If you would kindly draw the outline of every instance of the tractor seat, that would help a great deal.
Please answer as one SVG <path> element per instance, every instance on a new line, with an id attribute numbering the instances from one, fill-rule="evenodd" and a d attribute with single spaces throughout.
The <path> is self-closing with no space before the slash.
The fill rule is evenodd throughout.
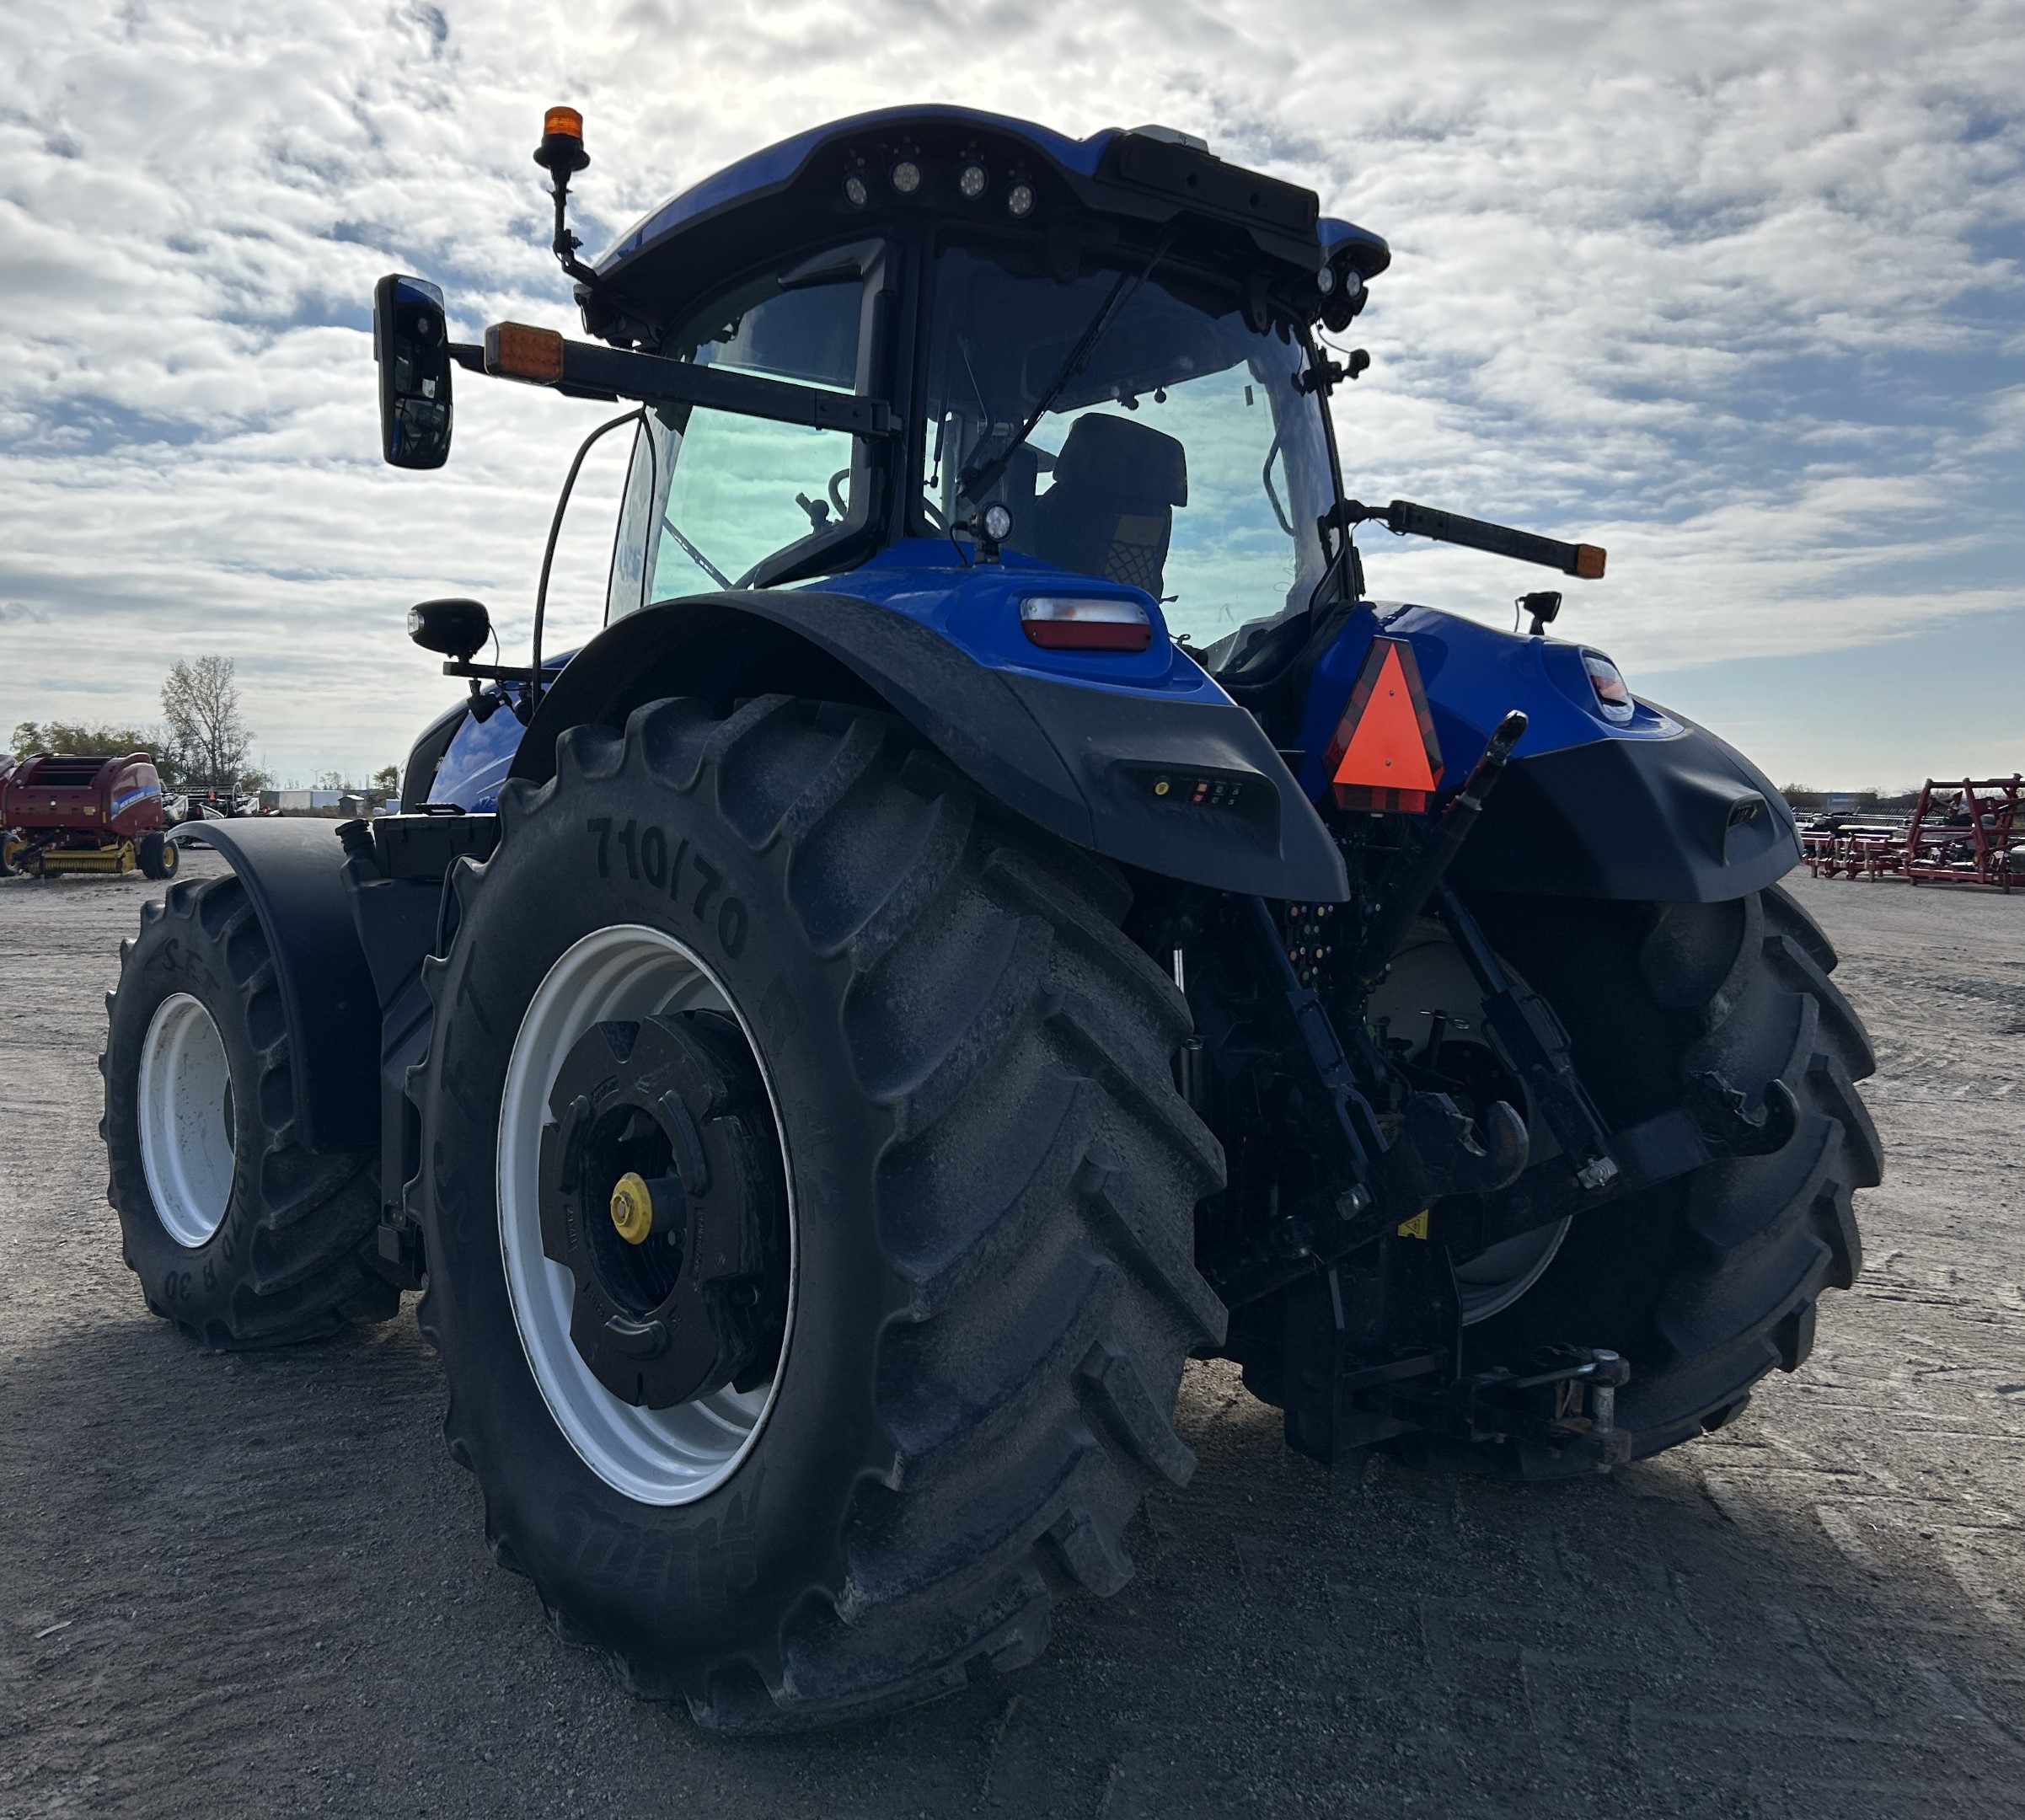
<path id="1" fill-rule="evenodd" d="M 1090 414 L 1076 420 L 1054 461 L 1052 489 L 1034 501 L 1031 530 L 1016 541 L 1028 554 L 1057 566 L 1138 588 L 1158 598 L 1171 535 L 1173 508 L 1187 505 L 1186 452 L 1178 440 L 1127 418 Z"/>

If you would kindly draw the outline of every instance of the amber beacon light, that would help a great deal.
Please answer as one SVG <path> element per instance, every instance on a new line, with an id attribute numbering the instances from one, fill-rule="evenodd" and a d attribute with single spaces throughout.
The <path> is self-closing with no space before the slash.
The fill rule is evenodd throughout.
<path id="1" fill-rule="evenodd" d="M 583 121 L 580 110 L 565 105 L 551 106 L 545 111 L 542 141 L 533 154 L 534 160 L 565 184 L 568 176 L 586 168 L 590 161 L 583 144 Z"/>

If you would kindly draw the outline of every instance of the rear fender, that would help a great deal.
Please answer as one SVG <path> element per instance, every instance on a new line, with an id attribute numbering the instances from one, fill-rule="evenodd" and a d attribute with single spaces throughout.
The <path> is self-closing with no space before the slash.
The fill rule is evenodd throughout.
<path id="1" fill-rule="evenodd" d="M 844 593 L 796 591 L 701 596 L 646 609 L 618 621 L 579 652 L 546 693 L 512 763 L 512 775 L 540 783 L 553 774 L 556 740 L 571 725 L 622 726 L 633 709 L 667 695 L 697 695 L 727 709 L 740 699 L 778 691 L 886 707 L 907 720 L 992 797 L 1069 841 L 1148 871 L 1223 890 L 1303 900 L 1342 901 L 1347 885 L 1334 842 L 1256 720 L 1184 660 L 1185 686 L 1103 687 L 975 654 L 956 637 L 894 606 Z"/>
<path id="2" fill-rule="evenodd" d="M 1354 613 L 1314 669 L 1302 716 L 1302 788 L 1316 801 L 1328 794 L 1324 757 L 1372 639 L 1382 634 L 1412 642 L 1442 752 L 1444 785 L 1459 784 L 1501 718 L 1513 708 L 1528 713 L 1529 728 L 1449 877 L 1462 888 L 1603 899 L 1716 902 L 1740 897 L 1772 883 L 1801 860 L 1798 837 L 1785 799 L 1764 774 L 1722 740 L 1682 716 L 1641 699 L 1629 724 L 1615 725 L 1600 712 L 1576 643 L 1512 635 L 1450 614 L 1418 607 L 1381 607 Z"/>

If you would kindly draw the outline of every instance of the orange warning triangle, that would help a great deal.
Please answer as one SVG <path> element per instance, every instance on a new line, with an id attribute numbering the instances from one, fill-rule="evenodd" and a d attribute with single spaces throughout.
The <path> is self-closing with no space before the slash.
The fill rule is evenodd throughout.
<path id="1" fill-rule="evenodd" d="M 1430 761 L 1420 712 L 1403 666 L 1399 643 L 1386 639 L 1379 672 L 1331 779 L 1335 784 L 1422 793 L 1434 791 L 1438 781 Z"/>

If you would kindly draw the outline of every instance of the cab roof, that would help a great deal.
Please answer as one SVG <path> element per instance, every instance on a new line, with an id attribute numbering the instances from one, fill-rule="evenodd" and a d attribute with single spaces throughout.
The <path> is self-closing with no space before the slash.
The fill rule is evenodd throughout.
<path id="1" fill-rule="evenodd" d="M 603 299 L 655 300 L 643 313 L 664 321 L 677 294 L 712 285 L 831 228 L 848 234 L 852 223 L 924 210 L 941 217 L 994 219 L 1004 226 L 1015 186 L 1025 186 L 1030 206 L 1010 224 L 1044 228 L 1072 217 L 1105 216 L 1159 227 L 1179 222 L 1219 256 L 1311 277 L 1326 260 L 1369 281 L 1390 262 L 1384 239 L 1345 222 L 1321 217 L 1314 191 L 1218 159 L 1201 140 L 1161 126 L 1107 128 L 1078 141 L 1031 122 L 953 105 L 928 105 L 877 110 L 816 126 L 747 155 L 669 199 L 628 229 L 594 263 Z M 593 331 L 635 312 L 585 301 Z M 961 194 L 956 174 L 974 164 L 987 174 L 981 194 Z M 917 186 L 903 194 L 891 179 L 903 161 L 919 173 Z"/>

